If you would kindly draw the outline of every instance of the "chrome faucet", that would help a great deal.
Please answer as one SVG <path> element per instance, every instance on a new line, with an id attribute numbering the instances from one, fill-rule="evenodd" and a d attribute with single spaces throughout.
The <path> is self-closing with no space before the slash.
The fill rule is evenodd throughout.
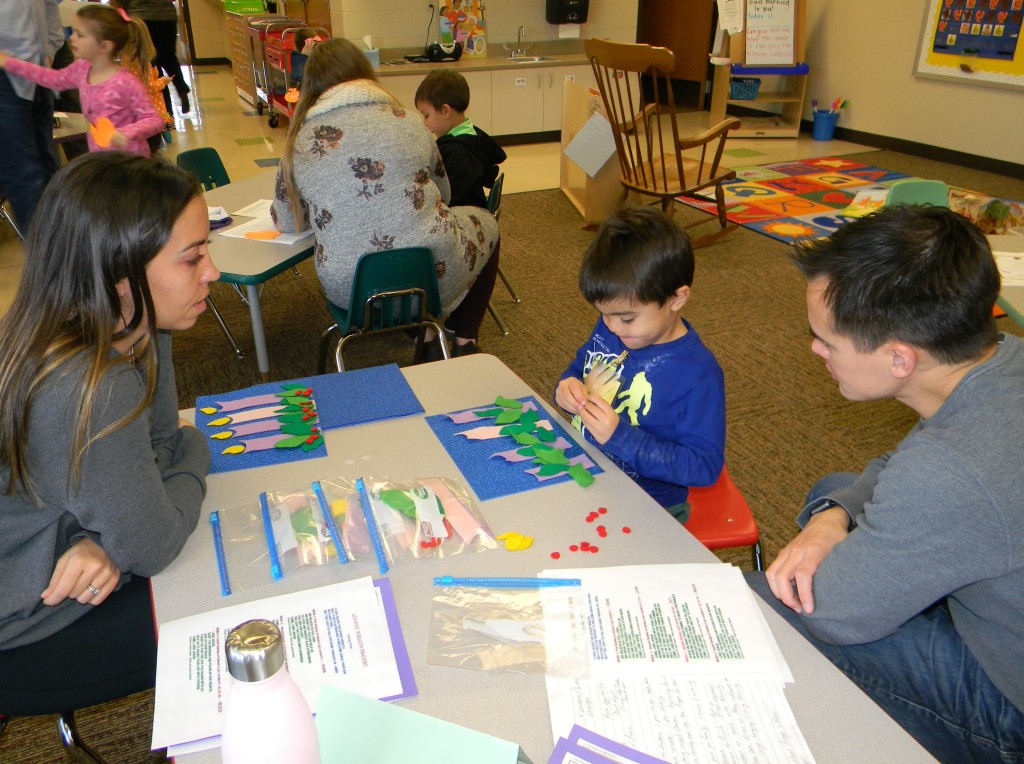
<path id="1" fill-rule="evenodd" d="M 516 48 L 513 53 L 513 57 L 521 56 L 525 56 L 526 52 L 526 48 L 523 47 L 523 40 L 526 36 L 526 26 L 519 26 L 517 32 L 517 39 Z"/>

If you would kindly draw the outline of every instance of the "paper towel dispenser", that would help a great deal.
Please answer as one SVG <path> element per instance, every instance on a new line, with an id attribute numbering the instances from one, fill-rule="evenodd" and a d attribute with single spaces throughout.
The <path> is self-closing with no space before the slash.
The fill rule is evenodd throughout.
<path id="1" fill-rule="evenodd" d="M 587 21 L 589 5 L 589 0 L 546 0 L 546 22 L 553 24 L 581 24 Z"/>

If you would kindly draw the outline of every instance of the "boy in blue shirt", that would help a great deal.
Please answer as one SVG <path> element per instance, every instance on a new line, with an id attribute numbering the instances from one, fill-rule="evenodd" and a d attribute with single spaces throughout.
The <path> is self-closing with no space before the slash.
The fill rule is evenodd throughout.
<path id="1" fill-rule="evenodd" d="M 602 314 L 598 323 L 557 386 L 554 400 L 573 417 L 573 424 L 681 523 L 689 518 L 688 487 L 712 485 L 724 466 L 725 416 L 724 376 L 719 364 L 681 313 L 689 298 L 694 271 L 694 257 L 688 235 L 658 209 L 638 206 L 613 213 L 602 225 L 583 258 L 578 282 L 583 296 Z"/>

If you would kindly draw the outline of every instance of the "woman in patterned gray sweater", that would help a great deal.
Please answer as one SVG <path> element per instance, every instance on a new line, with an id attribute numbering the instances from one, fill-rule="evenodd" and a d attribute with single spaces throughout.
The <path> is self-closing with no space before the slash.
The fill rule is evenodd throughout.
<path id="1" fill-rule="evenodd" d="M 299 99 L 285 145 L 272 211 L 279 230 L 295 231 L 309 221 L 315 233 L 315 266 L 328 300 L 347 309 L 357 259 L 365 252 L 412 246 L 427 246 L 433 252 L 444 310 L 456 332 L 456 356 L 476 351 L 477 333 L 493 289 L 497 268 L 498 226 L 492 215 L 477 207 L 447 207 L 451 189 L 435 141 L 415 111 L 406 110 L 377 81 L 370 63 L 350 41 L 336 38 L 314 47 L 305 68 Z"/>

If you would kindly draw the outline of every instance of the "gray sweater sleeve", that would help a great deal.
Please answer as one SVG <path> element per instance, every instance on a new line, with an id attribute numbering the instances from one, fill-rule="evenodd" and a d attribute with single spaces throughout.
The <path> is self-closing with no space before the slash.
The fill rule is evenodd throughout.
<path id="1" fill-rule="evenodd" d="M 41 487 L 45 500 L 72 514 L 83 530 L 96 540 L 120 569 L 148 577 L 160 571 L 176 557 L 198 521 L 211 459 L 204 437 L 192 427 L 178 428 L 177 406 L 169 334 L 157 338 L 158 382 L 155 397 L 147 411 L 132 423 L 92 443 L 83 455 L 79 485 L 70 485 L 59 470 Z M 145 384 L 141 374 L 126 366 L 110 373 L 93 409 L 92 432 L 97 432 L 130 411 L 144 393 Z M 71 463 L 66 438 L 63 444 L 55 442 L 50 455 L 56 465 Z M 69 390 L 63 397 L 70 413 L 76 409 L 77 396 Z M 74 416 L 66 416 L 65 421 L 72 422 Z M 60 383 L 53 391 L 59 395 Z"/>

